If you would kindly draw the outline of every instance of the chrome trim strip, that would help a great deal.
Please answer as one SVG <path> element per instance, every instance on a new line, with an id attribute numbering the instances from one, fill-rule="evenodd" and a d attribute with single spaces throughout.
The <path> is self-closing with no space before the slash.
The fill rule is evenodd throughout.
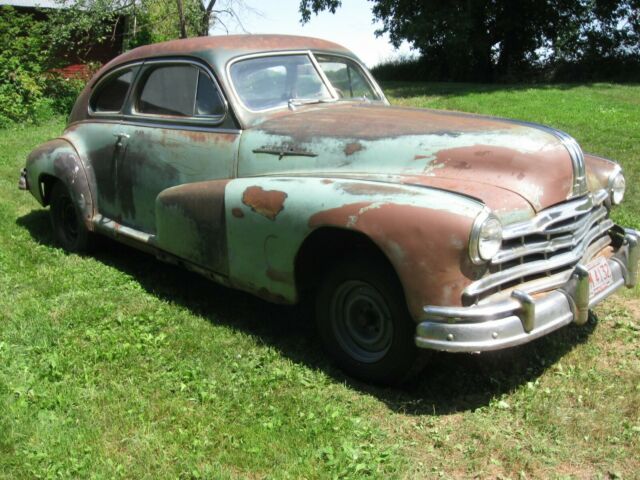
<path id="1" fill-rule="evenodd" d="M 532 122 L 501 118 L 501 120 L 507 121 L 512 123 L 537 129 L 552 135 L 560 141 L 568 152 L 571 158 L 573 173 L 573 177 L 572 191 L 568 198 L 574 198 L 586 194 L 588 190 L 586 175 L 586 167 L 583 153 L 577 141 L 571 136 L 565 132 L 548 126 Z"/>
<path id="2" fill-rule="evenodd" d="M 116 124 L 120 125 L 125 124 L 129 126 L 154 127 L 159 127 L 156 122 L 145 121 L 145 119 L 132 116 L 123 116 L 118 119 L 111 119 L 95 118 L 77 121 L 69 124 L 69 126 L 78 124 L 89 123 L 101 123 Z M 163 128 L 175 130 L 195 131 L 200 132 L 234 134 L 240 134 L 244 131 L 241 129 L 223 128 L 212 126 L 180 124 L 172 124 L 163 124 Z"/>
<path id="3" fill-rule="evenodd" d="M 92 220 L 93 225 L 99 230 L 105 233 L 107 233 L 117 238 L 117 237 L 121 236 L 135 240 L 142 243 L 149 244 L 153 243 L 155 239 L 155 235 L 149 234 L 123 225 L 113 220 L 98 213 Z"/>

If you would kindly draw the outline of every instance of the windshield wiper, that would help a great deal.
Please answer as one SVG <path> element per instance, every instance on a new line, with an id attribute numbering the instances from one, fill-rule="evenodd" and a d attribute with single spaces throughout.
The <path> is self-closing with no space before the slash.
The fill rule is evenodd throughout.
<path id="1" fill-rule="evenodd" d="M 288 101 L 288 108 L 294 111 L 295 107 L 306 105 L 324 103 L 332 103 L 337 101 L 337 99 L 329 98 L 314 99 L 312 98 L 290 98 Z"/>

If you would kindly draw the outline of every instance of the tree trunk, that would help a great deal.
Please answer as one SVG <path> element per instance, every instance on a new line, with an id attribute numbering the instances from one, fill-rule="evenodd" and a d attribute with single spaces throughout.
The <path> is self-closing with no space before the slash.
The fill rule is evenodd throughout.
<path id="1" fill-rule="evenodd" d="M 184 39 L 188 37 L 186 29 L 186 24 L 184 15 L 183 4 L 182 0 L 177 0 L 177 5 L 179 18 L 180 28 L 180 38 Z"/>
<path id="2" fill-rule="evenodd" d="M 202 36 L 209 36 L 209 29 L 211 25 L 212 12 L 217 0 L 210 0 L 205 8 L 203 4 L 202 18 L 199 35 Z"/>

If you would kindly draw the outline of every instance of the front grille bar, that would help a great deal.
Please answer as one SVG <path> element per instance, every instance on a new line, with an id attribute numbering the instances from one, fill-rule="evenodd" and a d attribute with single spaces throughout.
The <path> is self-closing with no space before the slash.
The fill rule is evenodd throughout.
<path id="1" fill-rule="evenodd" d="M 508 261 L 528 255 L 539 253 L 549 254 L 561 249 L 572 248 L 576 246 L 587 232 L 592 228 L 594 224 L 604 219 L 607 215 L 606 207 L 602 207 L 595 211 L 594 215 L 588 215 L 581 219 L 576 223 L 577 229 L 570 234 L 555 238 L 545 241 L 526 243 L 514 247 L 501 250 L 491 261 L 492 264 L 501 264 Z M 555 230 L 549 230 L 544 233 L 550 235 L 556 232 Z M 612 226 L 614 222 L 608 221 Z"/>
<path id="2" fill-rule="evenodd" d="M 475 297 L 487 291 L 513 281 L 533 275 L 548 272 L 566 266 L 570 266 L 578 262 L 583 256 L 587 246 L 601 235 L 607 232 L 614 225 L 612 221 L 608 219 L 592 229 L 573 250 L 565 253 L 554 256 L 547 260 L 539 260 L 520 264 L 508 269 L 490 274 L 468 286 L 464 291 L 465 296 Z"/>

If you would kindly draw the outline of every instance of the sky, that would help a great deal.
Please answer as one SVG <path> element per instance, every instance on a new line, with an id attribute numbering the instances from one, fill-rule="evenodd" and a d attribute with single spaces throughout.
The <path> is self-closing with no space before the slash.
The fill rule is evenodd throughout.
<path id="1" fill-rule="evenodd" d="M 369 68 L 384 60 L 402 55 L 410 54 L 411 50 L 408 45 L 402 45 L 398 51 L 389 43 L 388 35 L 376 38 L 374 32 L 381 25 L 373 23 L 372 3 L 366 0 L 343 0 L 342 6 L 334 14 L 324 12 L 317 16 L 313 15 L 310 21 L 304 26 L 300 24 L 299 0 L 243 0 L 248 8 L 239 10 L 239 16 L 245 29 L 250 33 L 272 33 L 311 36 L 333 41 L 346 47 L 354 52 Z M 239 25 L 227 17 L 221 17 L 230 33 L 244 33 Z M 213 34 L 225 34 L 225 30 L 220 24 L 213 28 Z"/>

